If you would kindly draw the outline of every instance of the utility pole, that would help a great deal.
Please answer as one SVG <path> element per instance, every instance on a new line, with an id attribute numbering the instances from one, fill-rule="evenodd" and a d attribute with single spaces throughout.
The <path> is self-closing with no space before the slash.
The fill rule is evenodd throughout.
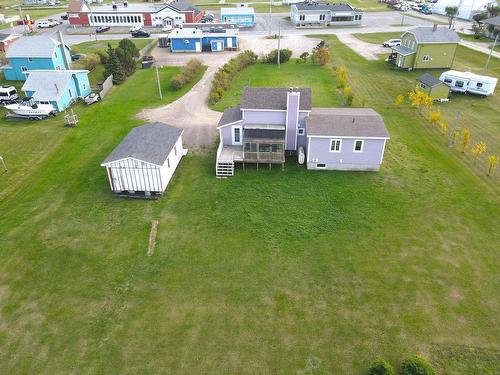
<path id="1" fill-rule="evenodd" d="M 24 33 L 27 33 L 27 26 L 25 22 L 24 17 L 22 10 L 22 8 L 23 7 L 19 6 L 19 14 L 23 25 Z"/>
<path id="2" fill-rule="evenodd" d="M 88 6 L 90 13 L 90 17 L 89 26 L 91 26 L 91 37 L 92 35 L 93 34 L 96 41 L 97 41 L 97 34 L 96 32 L 94 18 L 91 5 L 92 5 L 91 1 L 88 5 Z M 89 38 L 92 39 L 92 38 L 93 37 Z"/>
<path id="3" fill-rule="evenodd" d="M 277 57 L 278 67 L 280 67 L 280 62 L 281 64 L 280 57 L 280 49 L 281 31 L 281 22 L 279 22 L 278 25 L 278 53 Z"/>
<path id="4" fill-rule="evenodd" d="M 405 14 L 403 11 L 401 14 L 402 15 L 401 26 L 404 26 L 404 22 Z"/>
<path id="5" fill-rule="evenodd" d="M 269 34 L 271 37 L 272 29 L 272 0 L 269 0 Z"/>
<path id="6" fill-rule="evenodd" d="M 156 76 L 158 87 L 160 99 L 161 100 L 163 99 L 162 94 L 161 85 L 159 75 L 158 65 L 155 65 L 156 69 Z"/>
<path id="7" fill-rule="evenodd" d="M 496 46 L 497 41 L 500 33 L 497 33 L 497 34 L 494 41 L 493 46 L 492 46 L 486 62 L 484 69 L 485 72 L 487 72 L 489 63 L 493 52 Z"/>

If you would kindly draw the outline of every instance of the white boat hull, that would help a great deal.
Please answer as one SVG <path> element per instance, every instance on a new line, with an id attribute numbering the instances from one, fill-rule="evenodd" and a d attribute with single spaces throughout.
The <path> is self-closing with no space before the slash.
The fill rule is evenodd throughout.
<path id="1" fill-rule="evenodd" d="M 5 105 L 5 108 L 17 115 L 22 116 L 30 117 L 31 116 L 49 116 L 55 114 L 55 110 L 53 106 L 48 104 L 38 104 L 34 107 L 28 105 L 18 104 Z"/>

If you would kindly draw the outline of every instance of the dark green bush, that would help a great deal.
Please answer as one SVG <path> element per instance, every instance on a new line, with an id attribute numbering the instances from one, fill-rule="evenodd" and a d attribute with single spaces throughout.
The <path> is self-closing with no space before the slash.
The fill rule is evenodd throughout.
<path id="1" fill-rule="evenodd" d="M 269 63 L 273 63 L 277 64 L 278 62 L 278 50 L 277 49 L 273 50 L 266 56 L 265 55 L 264 62 Z M 279 53 L 280 59 L 280 63 L 286 63 L 290 58 L 293 52 L 289 49 L 280 49 Z"/>
<path id="2" fill-rule="evenodd" d="M 436 373 L 432 366 L 425 358 L 418 356 L 413 356 L 406 359 L 402 362 L 401 366 L 400 375 L 436 375 Z"/>
<path id="3" fill-rule="evenodd" d="M 170 83 L 173 88 L 177 90 L 181 88 L 188 83 L 191 82 L 194 77 L 200 72 L 203 67 L 202 62 L 196 59 L 191 59 L 181 70 L 179 73 L 173 76 Z"/>
<path id="4" fill-rule="evenodd" d="M 215 104 L 222 98 L 225 92 L 229 89 L 236 74 L 248 66 L 254 64 L 258 58 L 254 51 L 246 50 L 230 60 L 215 73 L 212 83 L 211 91 L 210 91 L 208 99 L 209 104 Z"/>
<path id="5" fill-rule="evenodd" d="M 386 361 L 382 359 L 380 359 L 373 362 L 368 371 L 368 375 L 394 375 L 395 373 L 393 367 Z"/>

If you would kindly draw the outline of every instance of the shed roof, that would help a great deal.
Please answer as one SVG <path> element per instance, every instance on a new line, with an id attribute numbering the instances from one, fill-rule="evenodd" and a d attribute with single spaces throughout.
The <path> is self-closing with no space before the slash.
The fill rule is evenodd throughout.
<path id="1" fill-rule="evenodd" d="M 131 157 L 143 161 L 160 166 L 164 164 L 167 158 L 183 131 L 182 129 L 160 122 L 156 122 L 133 128 L 122 141 L 108 156 L 100 165 L 104 165 L 116 161 Z"/>
<path id="2" fill-rule="evenodd" d="M 245 87 L 244 90 L 241 103 L 241 108 L 246 109 L 277 110 L 287 110 L 287 94 L 290 89 L 284 88 L 251 87 Z M 300 93 L 300 110 L 311 110 L 311 88 L 299 88 L 297 89 Z"/>
<path id="3" fill-rule="evenodd" d="M 452 30 L 447 27 L 416 27 L 406 32 L 412 34 L 415 36 L 417 43 L 459 43 L 460 39 L 456 32 Z"/>
<path id="4" fill-rule="evenodd" d="M 35 57 L 49 58 L 53 56 L 55 48 L 62 44 L 58 41 L 49 37 L 41 35 L 38 36 L 22 37 L 15 41 L 9 48 L 6 54 L 6 58 L 13 58 L 20 57 L 24 58 Z"/>
<path id="5" fill-rule="evenodd" d="M 300 12 L 300 10 L 306 11 L 309 10 L 328 10 L 336 12 L 347 12 L 357 10 L 348 3 L 328 3 L 322 2 L 306 1 L 304 2 L 294 4 Z"/>
<path id="6" fill-rule="evenodd" d="M 218 127 L 219 127 L 233 123 L 242 120 L 242 114 L 241 107 L 240 105 L 236 105 L 225 110 L 220 120 L 219 119 Z"/>
<path id="7" fill-rule="evenodd" d="M 425 74 L 421 76 L 416 79 L 417 81 L 422 83 L 426 85 L 427 86 L 433 87 L 444 83 L 440 81 L 440 80 L 428 73 Z"/>
<path id="8" fill-rule="evenodd" d="M 323 136 L 354 137 L 367 138 L 372 137 L 389 138 L 388 132 L 380 115 L 372 109 L 368 108 L 314 108 L 311 113 L 306 119 L 307 136 Z"/>
<path id="9" fill-rule="evenodd" d="M 400 54 L 404 56 L 411 55 L 416 53 L 417 52 L 407 47 L 402 45 L 398 45 L 398 46 L 391 47 L 392 49 L 393 50 Z"/>
<path id="10" fill-rule="evenodd" d="M 481 23 L 487 24 L 489 25 L 493 25 L 499 27 L 500 27 L 500 16 L 494 16 L 496 17 L 489 18 L 481 21 Z"/>
<path id="11" fill-rule="evenodd" d="M 58 101 L 64 93 L 73 76 L 74 75 L 80 73 L 89 73 L 85 70 L 35 70 L 31 71 L 28 71 L 28 76 L 22 88 L 23 91 L 30 91 L 34 92 L 32 96 L 36 101 Z"/>

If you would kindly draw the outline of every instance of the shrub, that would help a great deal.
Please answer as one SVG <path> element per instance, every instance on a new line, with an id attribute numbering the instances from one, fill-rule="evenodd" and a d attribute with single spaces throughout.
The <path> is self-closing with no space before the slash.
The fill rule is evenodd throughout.
<path id="1" fill-rule="evenodd" d="M 349 86 L 345 86 L 343 89 L 343 93 L 346 105 L 351 106 L 353 102 L 354 98 L 354 95 L 352 90 Z"/>
<path id="2" fill-rule="evenodd" d="M 99 56 L 96 54 L 88 54 L 84 60 L 85 69 L 91 71 L 96 68 L 97 65 L 99 64 L 100 60 Z"/>
<path id="3" fill-rule="evenodd" d="M 200 60 L 195 59 L 191 59 L 181 70 L 179 73 L 172 77 L 171 82 L 171 87 L 177 90 L 181 88 L 192 80 L 201 70 L 203 66 Z"/>
<path id="4" fill-rule="evenodd" d="M 315 50 L 312 55 L 312 59 L 315 63 L 316 61 L 321 65 L 325 65 L 330 61 L 331 57 L 329 49 L 325 47 L 321 47 L 321 48 Z"/>
<path id="5" fill-rule="evenodd" d="M 100 63 L 104 65 L 107 63 L 108 56 L 106 52 L 101 50 L 99 50 L 98 52 L 97 50 L 97 55 L 98 55 L 100 59 Z"/>
<path id="6" fill-rule="evenodd" d="M 230 60 L 215 73 L 212 83 L 211 90 L 208 97 L 208 101 L 210 105 L 217 103 L 224 95 L 225 91 L 229 89 L 232 83 L 232 80 L 238 72 L 250 65 L 254 64 L 258 60 L 258 56 L 253 51 L 245 50 L 244 52 L 240 53 L 235 57 Z"/>
<path id="7" fill-rule="evenodd" d="M 278 50 L 277 49 L 273 50 L 269 53 L 269 54 L 265 56 L 264 62 L 269 63 L 277 64 L 278 62 Z M 280 49 L 279 51 L 280 63 L 285 63 L 289 60 L 292 55 L 292 51 L 289 49 Z"/>
<path id="8" fill-rule="evenodd" d="M 436 375 L 436 373 L 432 366 L 425 358 L 418 356 L 414 356 L 404 360 L 401 365 L 400 375 Z"/>
<path id="9" fill-rule="evenodd" d="M 386 361 L 382 359 L 379 359 L 372 363 L 372 364 L 368 370 L 368 375 L 394 375 L 395 373 L 393 367 Z"/>

